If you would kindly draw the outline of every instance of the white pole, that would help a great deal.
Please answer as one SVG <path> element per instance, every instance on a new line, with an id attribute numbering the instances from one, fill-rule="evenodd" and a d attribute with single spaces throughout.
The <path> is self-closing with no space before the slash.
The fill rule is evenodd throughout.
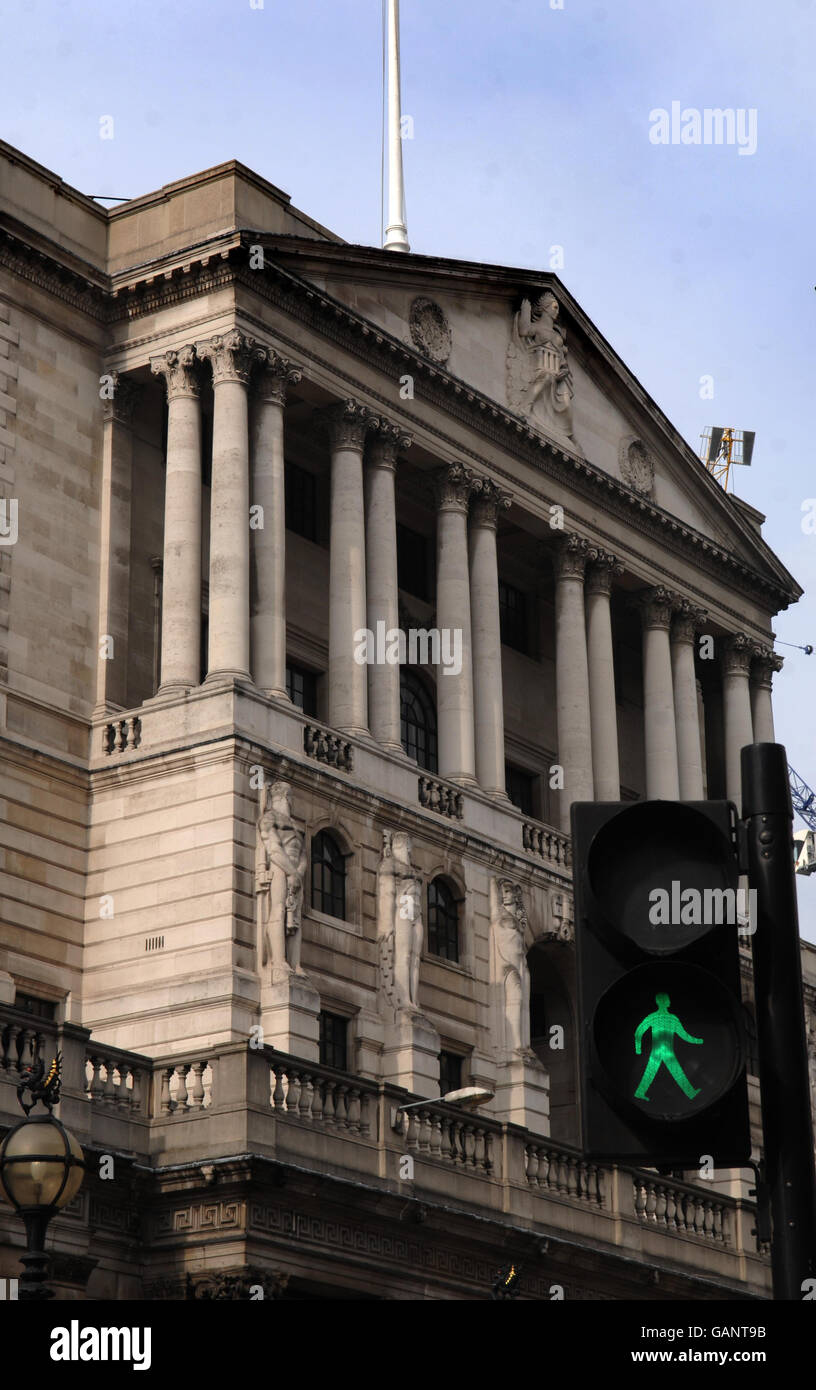
<path id="1" fill-rule="evenodd" d="M 399 0 L 388 0 L 388 134 L 389 146 L 388 211 L 389 223 L 385 231 L 384 249 L 403 252 L 410 251 L 404 216 L 404 201 L 402 147 L 400 127 L 401 110 L 400 91 L 399 28 Z"/>

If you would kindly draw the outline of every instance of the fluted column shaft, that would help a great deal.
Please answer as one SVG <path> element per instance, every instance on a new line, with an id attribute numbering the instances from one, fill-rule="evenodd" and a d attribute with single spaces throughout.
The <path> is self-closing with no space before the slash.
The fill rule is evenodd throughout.
<path id="1" fill-rule="evenodd" d="M 253 412 L 250 454 L 251 470 L 251 504 L 254 514 L 250 534 L 250 645 L 252 677 L 256 685 L 271 694 L 286 696 L 285 498 L 284 483 L 284 410 L 288 385 L 297 383 L 302 376 L 287 360 L 270 350 L 265 350 L 266 356 L 258 376 Z"/>
<path id="2" fill-rule="evenodd" d="M 194 370 L 195 349 L 189 345 L 151 359 L 151 372 L 164 378 L 167 390 L 168 414 L 163 553 L 160 694 L 199 685 L 201 661 L 201 420 L 199 383 Z"/>
<path id="3" fill-rule="evenodd" d="M 437 548 L 437 625 L 444 636 L 447 629 L 452 644 L 459 632 L 461 639 L 461 670 L 440 667 L 436 674 L 439 764 L 440 775 L 449 779 L 466 783 L 475 781 L 475 763 L 471 619 L 467 527 L 468 503 L 474 480 L 469 471 L 461 464 L 453 463 L 438 475 Z"/>
<path id="4" fill-rule="evenodd" d="M 127 682 L 131 536 L 132 458 L 133 450 L 132 420 L 139 389 L 130 379 L 113 372 L 113 397 L 105 402 L 104 413 L 100 507 L 100 570 L 96 702 L 97 712 L 124 708 L 127 703 Z"/>
<path id="5" fill-rule="evenodd" d="M 471 505 L 470 550 L 470 573 L 475 755 L 476 778 L 483 790 L 493 795 L 505 796 L 504 724 L 497 549 L 497 529 L 499 510 L 509 508 L 511 498 L 488 479 L 483 479 Z"/>
<path id="6" fill-rule="evenodd" d="M 695 671 L 694 648 L 696 632 L 705 620 L 703 611 L 684 601 L 675 616 L 671 632 L 671 648 L 679 779 L 679 797 L 684 800 L 702 800 L 704 795 L 702 752 L 698 691 Z"/>
<path id="7" fill-rule="evenodd" d="M 754 659 L 751 671 L 751 683 L 750 688 L 753 731 L 755 742 L 776 742 L 775 736 L 772 702 L 772 678 L 774 673 L 782 670 L 783 658 L 774 653 L 771 648 L 757 646 L 754 650 Z"/>
<path id="8" fill-rule="evenodd" d="M 613 576 L 623 571 L 613 555 L 600 551 L 590 551 L 591 561 L 587 571 L 586 591 L 587 644 L 593 766 L 594 796 L 601 801 L 616 801 L 620 799 L 620 778 L 616 696 L 610 600 Z"/>
<path id="9" fill-rule="evenodd" d="M 378 624 L 382 623 L 386 634 L 399 628 L 395 485 L 395 477 L 398 454 L 410 446 L 411 438 L 398 427 L 381 420 L 372 438 L 366 477 L 366 591 L 367 625 L 377 641 Z M 400 687 L 400 665 L 387 662 L 373 662 L 368 669 L 368 707 L 370 732 L 382 746 L 401 752 Z"/>
<path id="10" fill-rule="evenodd" d="M 679 779 L 677 741 L 670 644 L 670 630 L 674 596 L 662 588 L 655 588 L 642 595 L 643 651 L 644 720 L 647 799 L 679 800 Z"/>
<path id="11" fill-rule="evenodd" d="M 214 402 L 210 544 L 208 681 L 250 680 L 249 493 L 248 385 L 252 367 L 259 354 L 253 339 L 234 330 L 196 345 L 197 355 L 212 362 Z"/>
<path id="12" fill-rule="evenodd" d="M 367 667 L 354 658 L 360 634 L 366 627 L 366 597 L 363 453 L 366 434 L 379 423 L 366 407 L 348 399 L 317 413 L 319 426 L 328 431 L 331 453 L 330 568 L 329 597 L 329 723 L 337 729 L 349 733 L 366 734 L 368 730 L 367 707 Z"/>
<path id="13" fill-rule="evenodd" d="M 593 800 L 594 796 L 591 720 L 584 592 L 584 578 L 589 547 L 586 541 L 573 534 L 562 538 L 555 553 L 556 693 L 558 760 L 563 769 L 564 785 L 560 798 L 561 827 L 568 832 L 570 828 L 570 809 L 572 802 Z"/>
<path id="14" fill-rule="evenodd" d="M 723 691 L 726 768 L 726 797 L 734 803 L 741 814 L 741 748 L 754 740 L 749 684 L 749 674 L 752 655 L 752 644 L 746 635 L 740 633 L 726 639 L 723 652 Z"/>

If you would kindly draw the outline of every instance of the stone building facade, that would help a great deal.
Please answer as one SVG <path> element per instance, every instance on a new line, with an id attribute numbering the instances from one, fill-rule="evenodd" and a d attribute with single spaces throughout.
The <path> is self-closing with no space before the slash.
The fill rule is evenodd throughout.
<path id="1" fill-rule="evenodd" d="M 705 1182 L 585 1161 L 579 1146 L 569 808 L 575 799 L 739 797 L 739 748 L 772 737 L 773 616 L 802 592 L 761 538 L 762 515 L 719 488 L 555 275 L 350 246 L 293 207 L 285 193 L 233 161 L 107 211 L 11 147 L 0 145 L 0 931 L 0 1120 L 13 1123 L 16 1075 L 33 1048 L 64 1051 L 62 1117 L 84 1145 L 90 1169 L 78 1198 L 51 1226 L 55 1279 L 65 1297 L 245 1297 L 253 1285 L 275 1298 L 486 1298 L 502 1264 L 522 1264 L 524 1298 L 767 1296 L 768 1252 L 756 1249 L 750 1170 Z M 16 1273 L 22 1229 L 1 1205 L 0 1275 Z M 803 946 L 811 1035 L 816 1049 L 816 953 Z M 476 1112 L 437 1097 L 465 1086 L 494 1093 Z"/>

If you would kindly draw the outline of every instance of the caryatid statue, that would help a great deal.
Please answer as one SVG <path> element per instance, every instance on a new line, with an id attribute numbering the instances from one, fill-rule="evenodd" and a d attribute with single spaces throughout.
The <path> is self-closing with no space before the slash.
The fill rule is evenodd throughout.
<path id="1" fill-rule="evenodd" d="M 383 835 L 383 851 L 377 873 L 377 914 L 382 985 L 394 1008 L 418 1012 L 419 969 L 423 941 L 422 892 L 421 880 L 411 861 L 412 841 L 408 833 L 385 831 Z"/>
<path id="2" fill-rule="evenodd" d="M 493 879 L 491 885 L 491 923 L 494 940 L 498 979 L 506 1026 L 506 1038 L 509 1049 L 515 1052 L 526 1053 L 530 1051 L 530 975 L 526 957 L 525 934 L 528 921 L 520 886 L 503 879 Z"/>
<path id="3" fill-rule="evenodd" d="M 291 789 L 287 782 L 278 781 L 261 789 L 256 848 L 255 883 L 262 965 L 304 975 L 300 963 L 303 883 L 306 866 L 305 837 L 292 818 Z"/>
<path id="4" fill-rule="evenodd" d="M 558 302 L 552 291 L 546 290 L 533 302 L 525 297 L 514 317 L 506 364 L 508 401 L 512 408 L 530 417 L 538 416 L 544 424 L 571 438 L 573 433 L 572 400 L 574 393 L 572 374 L 567 361 L 566 332 L 557 321 L 559 310 Z"/>

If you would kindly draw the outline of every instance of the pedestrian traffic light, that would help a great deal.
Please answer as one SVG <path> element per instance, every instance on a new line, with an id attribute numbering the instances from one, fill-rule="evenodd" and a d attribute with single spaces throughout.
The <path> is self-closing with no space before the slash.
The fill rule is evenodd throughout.
<path id="1" fill-rule="evenodd" d="M 584 1149 L 589 1157 L 635 1161 L 657 1167 L 696 1167 L 706 1154 L 717 1168 L 747 1163 L 751 1150 L 745 1071 L 746 1046 L 740 988 L 739 939 L 741 910 L 735 810 L 730 803 L 649 801 L 634 803 L 575 803 L 571 808 Z"/>

